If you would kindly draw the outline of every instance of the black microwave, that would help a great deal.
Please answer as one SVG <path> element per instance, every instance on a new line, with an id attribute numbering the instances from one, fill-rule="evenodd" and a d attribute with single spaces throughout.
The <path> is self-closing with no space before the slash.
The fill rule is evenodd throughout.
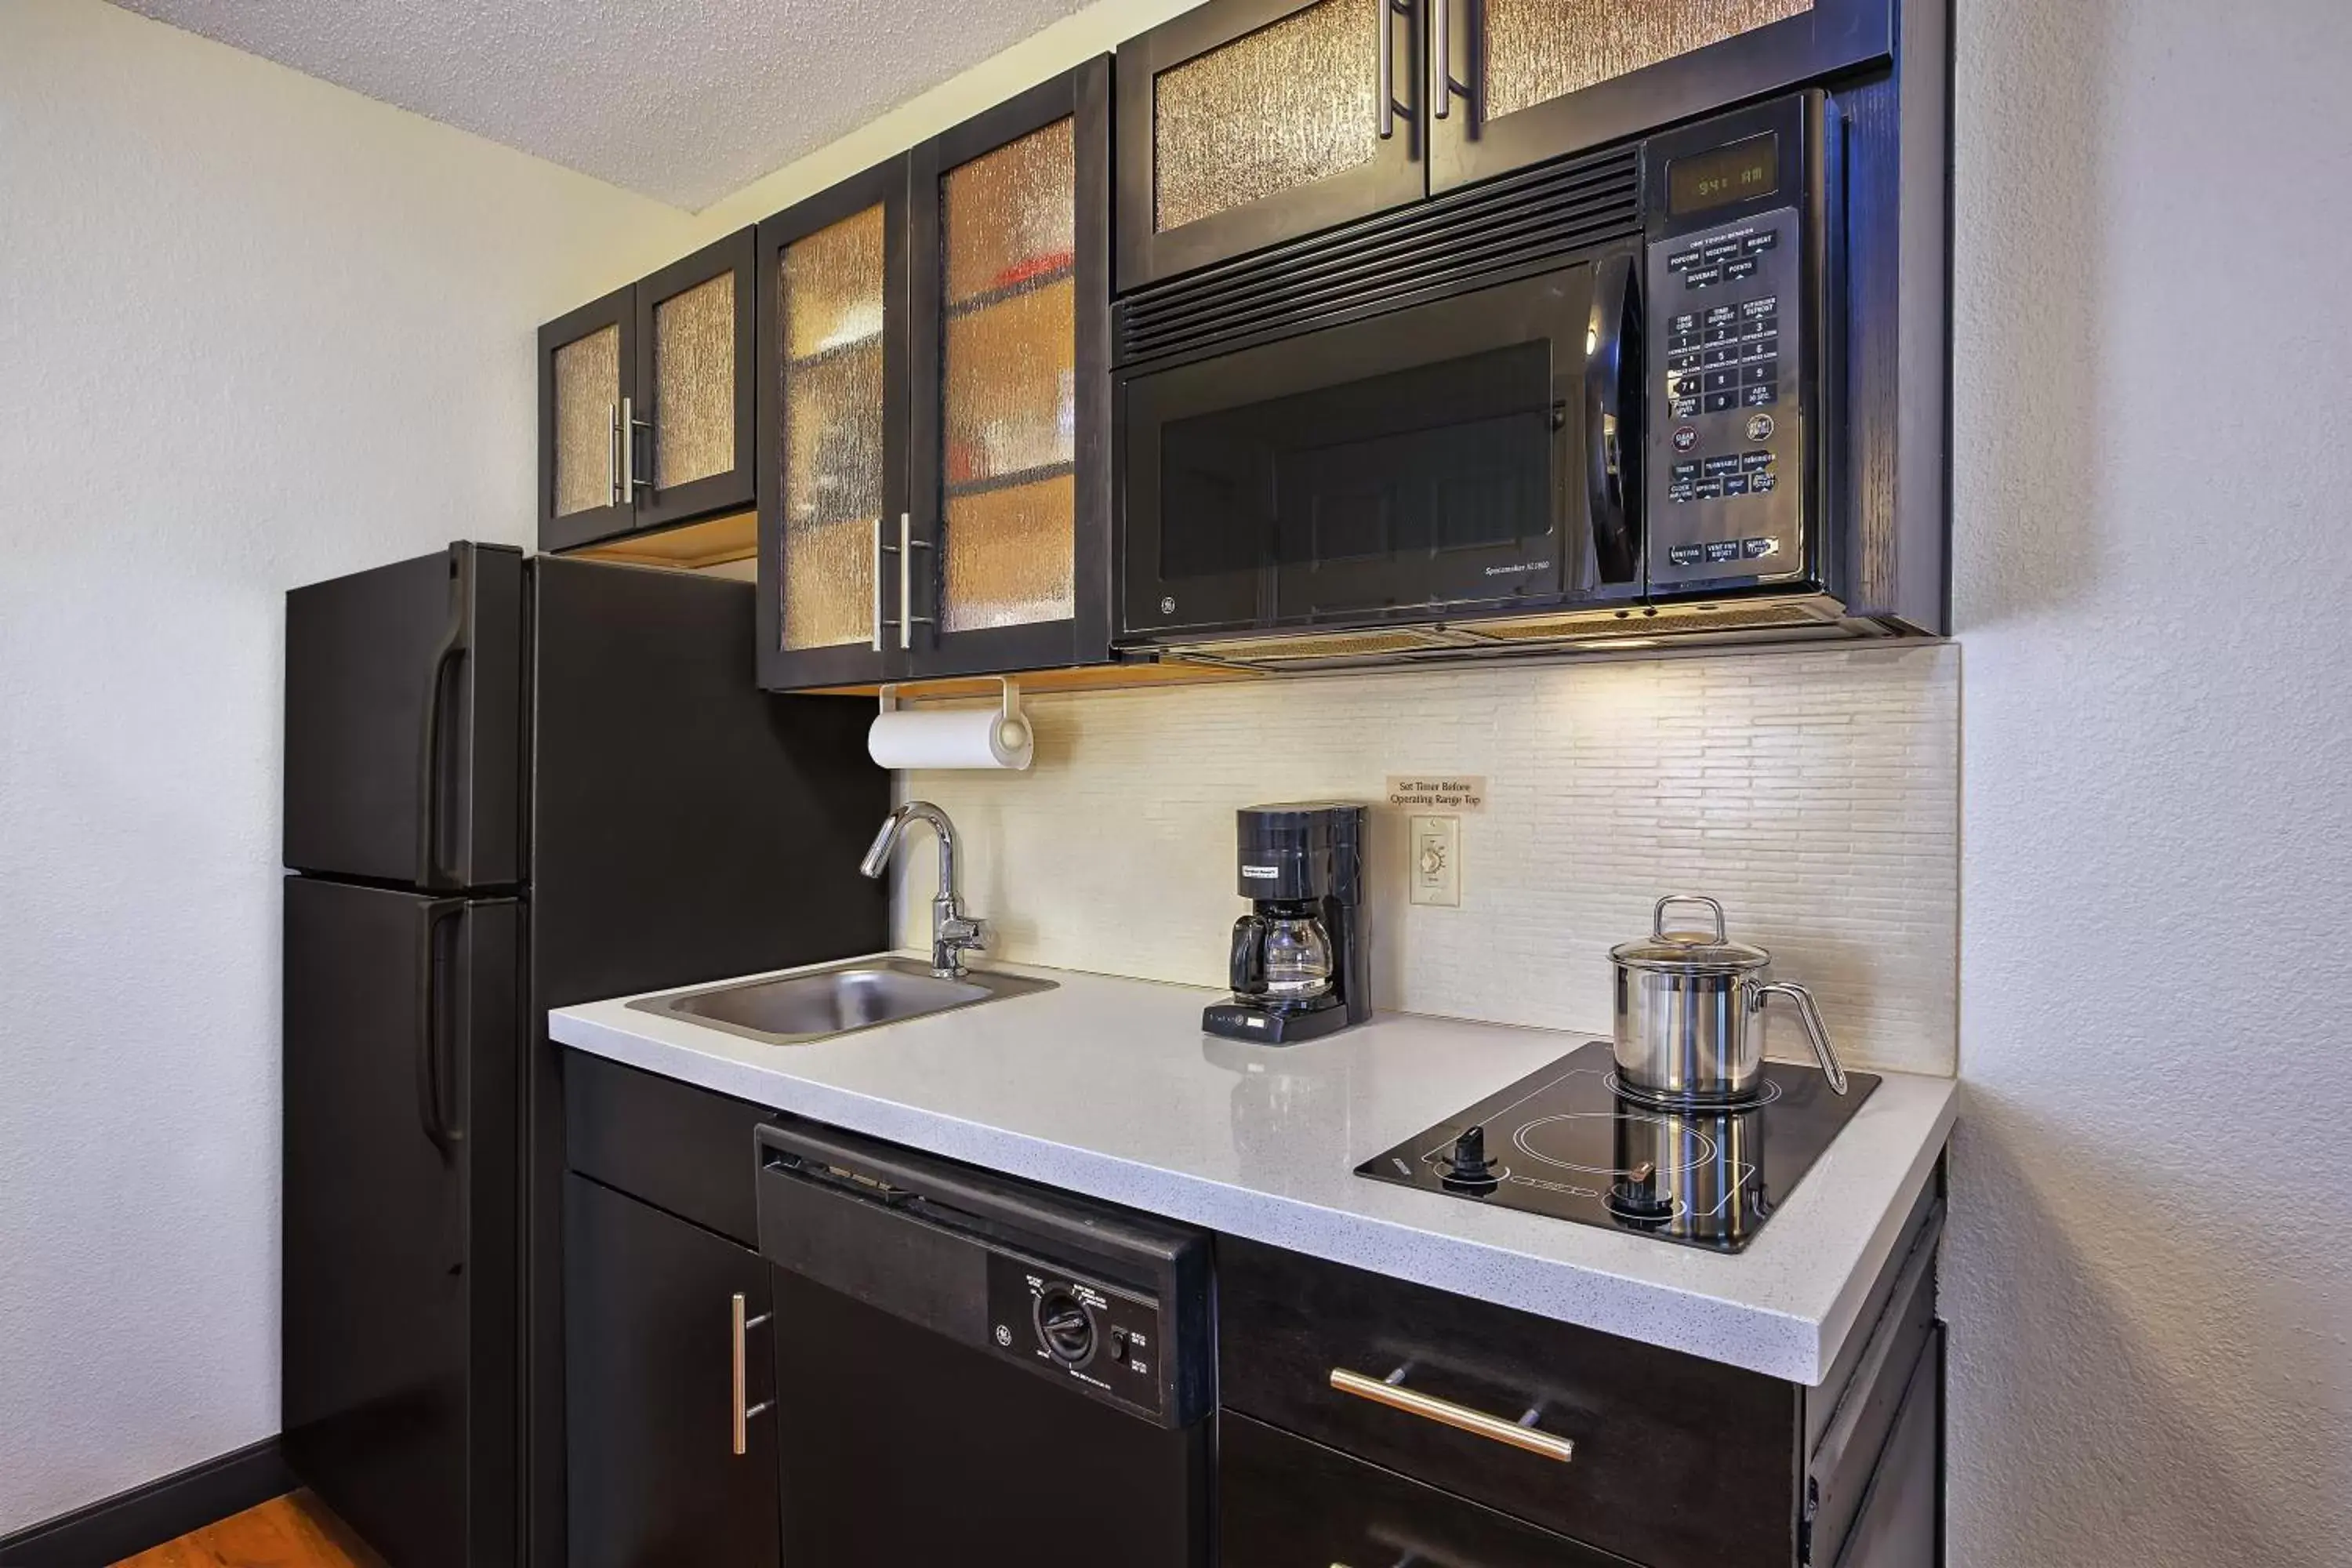
<path id="1" fill-rule="evenodd" d="M 1910 172 L 1935 202 L 1906 204 L 1891 82 L 1800 91 L 1584 156 L 1566 159 L 1126 294 L 1114 307 L 1119 642 L 1126 650 L 1266 666 L 1307 666 L 1696 636 L 1712 641 L 1945 633 L 1948 620 L 1942 167 Z"/>

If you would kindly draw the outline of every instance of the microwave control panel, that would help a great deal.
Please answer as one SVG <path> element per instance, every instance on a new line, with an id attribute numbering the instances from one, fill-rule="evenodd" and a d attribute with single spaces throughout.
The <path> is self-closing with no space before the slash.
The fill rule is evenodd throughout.
<path id="1" fill-rule="evenodd" d="M 1805 420 L 1801 229 L 1798 208 L 1785 207 L 1652 242 L 1646 247 L 1644 312 L 1649 337 L 1644 504 L 1648 581 L 1653 591 L 1768 582 L 1804 574 Z"/>

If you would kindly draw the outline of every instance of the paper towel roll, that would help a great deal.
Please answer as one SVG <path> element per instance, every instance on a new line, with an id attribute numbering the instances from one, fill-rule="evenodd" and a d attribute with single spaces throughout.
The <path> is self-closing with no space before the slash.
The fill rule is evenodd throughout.
<path id="1" fill-rule="evenodd" d="M 888 769 L 1028 769 L 1034 757 L 1034 741 L 1025 721 L 992 707 L 984 709 L 898 710 L 878 713 L 869 729 L 868 752 L 877 763 Z"/>

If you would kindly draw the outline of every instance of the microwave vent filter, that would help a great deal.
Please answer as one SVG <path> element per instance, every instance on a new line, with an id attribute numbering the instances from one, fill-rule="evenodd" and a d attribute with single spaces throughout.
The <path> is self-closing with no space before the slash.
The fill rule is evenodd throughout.
<path id="1" fill-rule="evenodd" d="M 1678 635 L 1750 628 L 1792 628 L 1811 625 L 1834 626 L 1841 617 L 1840 606 L 1824 597 L 1779 599 L 1749 604 L 1660 605 L 1654 614 L 1633 613 L 1622 616 L 1614 612 L 1579 612 L 1549 616 L 1468 624 L 1453 629 L 1482 641 L 1524 643 Z"/>
<path id="2" fill-rule="evenodd" d="M 1341 632 L 1283 638 L 1249 639 L 1171 649 L 1177 656 L 1196 655 L 1223 662 L 1246 665 L 1400 655 L 1436 649 L 1460 649 L 1464 639 L 1434 629 L 1402 628 L 1355 632 Z"/>
<path id="3" fill-rule="evenodd" d="M 1430 291 L 1533 272 L 1556 259 L 1640 230 L 1640 172 L 1635 150 L 1618 151 L 1556 163 L 1437 197 L 1334 231 L 1280 246 L 1134 292 L 1120 300 L 1114 317 L 1115 360 L 1121 366 L 1332 325 L 1396 309 Z"/>

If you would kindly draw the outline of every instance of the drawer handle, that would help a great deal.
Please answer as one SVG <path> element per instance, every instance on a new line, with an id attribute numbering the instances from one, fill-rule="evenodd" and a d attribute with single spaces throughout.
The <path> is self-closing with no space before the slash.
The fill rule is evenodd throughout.
<path id="1" fill-rule="evenodd" d="M 1402 1386 L 1407 1368 L 1400 1368 L 1386 1380 L 1377 1379 L 1347 1369 L 1334 1368 L 1328 1375 L 1332 1389 L 1566 1464 L 1574 1458 L 1573 1440 L 1540 1431 L 1530 1425 L 1539 1413 L 1532 1408 L 1517 1423 Z"/>
<path id="2" fill-rule="evenodd" d="M 741 1293 L 733 1293 L 730 1303 L 732 1363 L 731 1388 L 731 1451 L 738 1458 L 748 1452 L 748 1425 L 750 1418 L 766 1413 L 772 1407 L 772 1400 L 754 1405 L 748 1405 L 748 1361 L 746 1339 L 748 1331 L 769 1323 L 772 1313 L 747 1316 L 747 1298 Z"/>

